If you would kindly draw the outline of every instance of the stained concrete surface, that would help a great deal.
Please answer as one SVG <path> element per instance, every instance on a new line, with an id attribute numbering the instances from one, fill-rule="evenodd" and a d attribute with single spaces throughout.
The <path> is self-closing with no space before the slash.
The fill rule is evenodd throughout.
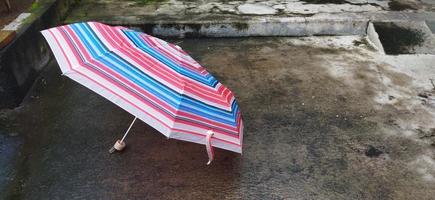
<path id="1" fill-rule="evenodd" d="M 127 26 L 139 28 L 143 31 L 157 36 L 168 37 L 233 37 L 256 36 L 301 36 L 324 35 L 365 35 L 368 22 L 385 21 L 405 21 L 409 23 L 423 21 L 427 21 L 430 28 L 434 28 L 431 22 L 435 17 L 435 2 L 423 2 L 419 0 L 271 0 L 267 1 L 249 0 L 234 1 L 230 0 L 204 0 L 200 1 L 182 0 L 127 0 L 123 1 L 109 0 L 83 0 L 72 8 L 65 22 L 70 23 L 84 21 L 98 21 L 106 24 Z M 389 8 L 391 3 L 398 9 Z M 105 12 L 95 12 L 103 9 Z"/>
<path id="2" fill-rule="evenodd" d="M 434 88 L 429 79 L 435 78 L 435 55 L 410 55 L 392 56 L 380 55 L 362 37 L 343 37 L 211 39 L 186 39 L 173 41 L 186 50 L 221 81 L 235 92 L 242 110 L 245 123 L 244 154 L 240 155 L 216 149 L 216 159 L 210 167 L 205 165 L 207 159 L 205 146 L 167 139 L 144 123 L 135 124 L 127 140 L 128 148 L 120 154 L 108 155 L 107 150 L 128 126 L 132 116 L 106 100 L 60 74 L 55 61 L 48 66 L 20 107 L 1 111 L 0 118 L 0 177 L 0 199 L 432 199 L 435 195 L 435 107 Z"/>

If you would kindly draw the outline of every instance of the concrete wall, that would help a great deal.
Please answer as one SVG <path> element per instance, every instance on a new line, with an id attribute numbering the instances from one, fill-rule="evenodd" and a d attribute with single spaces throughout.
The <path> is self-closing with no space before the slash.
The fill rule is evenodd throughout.
<path id="1" fill-rule="evenodd" d="M 244 23 L 238 22 L 224 22 L 220 23 L 216 22 L 206 22 L 194 24 L 154 24 L 152 25 L 139 27 L 131 26 L 133 28 L 138 28 L 142 31 L 147 32 L 155 36 L 166 37 L 235 37 L 258 36 L 301 36 L 324 35 L 365 35 L 368 20 L 344 20 L 314 19 L 302 17 L 295 17 L 291 18 L 285 18 L 273 21 L 273 20 L 256 21 L 254 20 Z"/>
<path id="2" fill-rule="evenodd" d="M 51 27 L 58 25 L 62 22 L 71 6 L 78 2 L 77 0 L 43 0 L 38 3 L 37 7 L 32 10 L 32 14 L 23 24 L 21 28 L 17 31 L 17 35 L 13 42 L 4 48 L 0 50 L 0 108 L 10 107 L 14 107 L 18 105 L 26 94 L 28 90 L 45 65 L 53 58 L 52 54 L 39 31 Z"/>

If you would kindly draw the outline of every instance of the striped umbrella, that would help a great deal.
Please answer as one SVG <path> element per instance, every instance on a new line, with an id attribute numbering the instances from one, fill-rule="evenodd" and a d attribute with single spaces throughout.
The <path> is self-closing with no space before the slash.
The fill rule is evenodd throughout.
<path id="1" fill-rule="evenodd" d="M 242 153 L 243 124 L 239 107 L 232 92 L 217 80 L 178 46 L 164 41 L 155 37 L 120 26 L 114 27 L 94 22 L 78 23 L 43 30 L 42 33 L 54 54 L 63 74 L 74 80 L 109 100 L 157 130 L 167 137 L 206 145 L 210 163 L 213 159 L 213 146 L 235 152 Z M 125 137 L 135 120 L 134 119 L 122 140 L 118 140 L 115 146 L 118 150 L 125 145 L 123 141 Z"/>

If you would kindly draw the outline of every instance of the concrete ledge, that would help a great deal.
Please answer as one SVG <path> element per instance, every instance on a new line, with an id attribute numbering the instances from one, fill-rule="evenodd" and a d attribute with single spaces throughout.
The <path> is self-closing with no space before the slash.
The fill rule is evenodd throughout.
<path id="1" fill-rule="evenodd" d="M 112 25 L 122 25 L 161 37 L 233 37 L 256 36 L 300 36 L 323 35 L 366 35 L 366 31 L 369 21 L 422 21 L 431 19 L 435 19 L 435 13 L 427 12 L 415 13 L 388 11 L 389 12 L 345 13 L 321 13 L 305 16 L 261 16 L 227 15 L 190 16 L 187 18 L 182 18 L 174 16 L 158 15 L 141 15 L 131 16 L 127 15 L 99 16 L 76 16 L 67 18 L 66 23 L 72 23 L 82 21 L 97 21 Z"/>
<path id="2" fill-rule="evenodd" d="M 356 15 L 320 14 L 308 17 L 257 17 L 235 16 L 232 18 L 224 18 L 210 19 L 201 17 L 193 19 L 179 20 L 166 18 L 165 20 L 155 19 L 148 19 L 137 16 L 114 16 L 102 19 L 83 19 L 76 21 L 67 20 L 68 24 L 80 21 L 88 21 L 93 20 L 113 25 L 120 25 L 125 26 L 157 36 L 164 37 L 176 37 L 181 38 L 188 37 L 235 37 L 258 36 L 301 36 L 324 35 L 365 35 L 367 26 L 369 19 Z"/>

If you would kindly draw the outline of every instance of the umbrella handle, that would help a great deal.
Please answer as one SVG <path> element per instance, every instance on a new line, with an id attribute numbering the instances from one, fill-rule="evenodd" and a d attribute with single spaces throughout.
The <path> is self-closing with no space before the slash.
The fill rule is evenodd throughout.
<path id="1" fill-rule="evenodd" d="M 211 130 L 209 130 L 208 132 L 207 130 L 206 143 L 206 148 L 209 159 L 209 162 L 208 160 L 207 165 L 210 165 L 214 158 L 214 152 L 213 147 L 211 143 L 211 138 L 214 134 L 215 133 Z"/>
<path id="2" fill-rule="evenodd" d="M 113 146 L 109 151 L 109 153 L 113 153 L 115 150 L 120 151 L 122 151 L 125 147 L 126 145 L 124 141 L 129 132 L 137 118 L 138 117 L 135 117 L 126 131 L 124 135 L 121 140 L 117 140 Z"/>

